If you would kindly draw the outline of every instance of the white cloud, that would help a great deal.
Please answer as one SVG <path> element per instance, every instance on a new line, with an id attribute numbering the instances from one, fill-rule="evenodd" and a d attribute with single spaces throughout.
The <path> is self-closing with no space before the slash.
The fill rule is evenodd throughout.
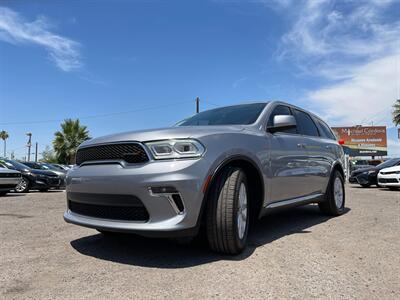
<path id="1" fill-rule="evenodd" d="M 293 21 L 291 28 L 282 38 L 277 54 L 277 59 L 282 62 L 292 62 L 300 69 L 303 76 L 319 79 L 326 83 L 306 93 L 306 100 L 311 109 L 325 118 L 333 125 L 354 125 L 358 124 L 367 125 L 371 124 L 393 126 L 391 119 L 391 109 L 394 102 L 400 95 L 400 20 L 388 12 L 400 9 L 400 2 L 395 0 L 345 1 L 323 0 L 313 1 L 291 1 L 291 10 Z M 389 155 L 400 155 L 400 143 L 392 139 L 388 140 Z"/>
<path id="2" fill-rule="evenodd" d="M 331 122 L 336 125 L 344 125 L 369 124 L 373 122 L 380 125 L 382 124 L 391 126 L 391 108 L 397 96 L 397 88 L 399 75 L 399 71 L 396 67 L 399 63 L 400 58 L 398 54 L 393 54 L 370 62 L 360 66 L 352 68 L 350 78 L 339 83 L 335 83 L 310 92 L 306 97 L 311 100 L 315 111 L 317 110 Z"/>
<path id="3" fill-rule="evenodd" d="M 50 58 L 56 65 L 60 69 L 67 72 L 81 67 L 80 44 L 77 42 L 62 36 L 55 34 L 50 31 L 50 25 L 44 17 L 38 17 L 35 21 L 31 22 L 27 21 L 16 12 L 6 7 L 0 7 L 0 40 L 17 45 L 20 44 L 32 44 L 40 46 L 46 49 Z"/>

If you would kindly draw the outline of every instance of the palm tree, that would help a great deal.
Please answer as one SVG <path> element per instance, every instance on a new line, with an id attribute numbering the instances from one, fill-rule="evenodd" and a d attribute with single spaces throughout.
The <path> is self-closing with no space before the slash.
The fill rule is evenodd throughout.
<path id="1" fill-rule="evenodd" d="M 7 131 L 2 130 L 1 132 L 0 130 L 0 138 L 3 140 L 4 144 L 4 157 L 6 157 L 6 141 L 9 137 L 9 135 Z"/>
<path id="2" fill-rule="evenodd" d="M 396 126 L 399 125 L 400 125 L 400 99 L 398 99 L 393 106 L 393 121 Z"/>
<path id="3" fill-rule="evenodd" d="M 61 131 L 57 131 L 55 134 L 55 138 L 53 142 L 54 149 L 56 153 L 59 163 L 70 164 L 74 164 L 75 160 L 76 150 L 79 145 L 86 140 L 90 139 L 88 130 L 86 126 L 81 126 L 79 119 L 74 120 L 70 119 L 66 119 L 61 125 Z"/>

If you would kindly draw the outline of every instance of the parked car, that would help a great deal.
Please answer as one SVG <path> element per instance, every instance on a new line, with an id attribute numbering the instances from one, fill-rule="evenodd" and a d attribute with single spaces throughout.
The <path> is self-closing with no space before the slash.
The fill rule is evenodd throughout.
<path id="1" fill-rule="evenodd" d="M 361 185 L 363 187 L 369 187 L 372 185 L 378 185 L 377 178 L 379 171 L 385 168 L 391 167 L 395 166 L 400 165 L 400 158 L 394 158 L 386 161 L 376 166 L 373 166 L 357 170 L 352 172 L 350 177 L 349 178 L 349 182 L 352 183 L 357 183 Z"/>
<path id="2" fill-rule="evenodd" d="M 371 166 L 376 166 L 383 162 L 384 161 L 380 160 L 374 159 L 375 160 L 367 159 L 351 159 L 350 162 L 350 173 L 355 170 L 367 168 Z"/>
<path id="3" fill-rule="evenodd" d="M 45 170 L 50 171 L 58 175 L 60 179 L 60 183 L 58 187 L 57 185 L 57 188 L 65 188 L 65 185 L 66 171 L 62 169 L 62 170 L 56 167 L 51 164 L 46 163 L 28 162 L 24 162 L 22 163 L 33 169 L 40 170 Z"/>
<path id="4" fill-rule="evenodd" d="M 60 179 L 58 175 L 52 172 L 44 170 L 36 170 L 29 167 L 15 160 L 6 159 L 2 159 L 0 162 L 1 166 L 9 169 L 13 169 L 21 172 L 22 176 L 20 183 L 15 187 L 15 191 L 19 193 L 25 193 L 31 190 L 38 190 L 44 192 L 48 191 L 51 188 L 60 186 Z"/>
<path id="5" fill-rule="evenodd" d="M 382 169 L 378 174 L 378 185 L 382 187 L 387 187 L 392 190 L 400 188 L 400 165 L 396 166 Z"/>
<path id="6" fill-rule="evenodd" d="M 21 173 L 15 170 L 11 170 L 0 166 L 0 196 L 2 196 L 6 195 L 9 191 L 13 189 L 18 185 L 21 180 Z"/>
<path id="7" fill-rule="evenodd" d="M 65 171 L 67 171 L 71 168 L 69 166 L 60 164 L 50 164 L 53 166 Z"/>
<path id="8" fill-rule="evenodd" d="M 122 231 L 135 233 L 147 236 L 184 237 L 196 236 L 201 228 L 205 228 L 209 244 L 214 251 L 230 254 L 240 253 L 245 247 L 250 223 L 273 210 L 317 202 L 322 212 L 332 216 L 342 215 L 345 205 L 344 174 L 343 168 L 344 153 L 328 125 L 315 115 L 295 106 L 281 102 L 267 102 L 228 106 L 199 113 L 178 123 L 176 127 L 116 134 L 93 139 L 82 144 L 77 150 L 75 167 L 67 173 L 67 210 L 63 216 L 67 222 L 96 229 L 105 234 Z"/>

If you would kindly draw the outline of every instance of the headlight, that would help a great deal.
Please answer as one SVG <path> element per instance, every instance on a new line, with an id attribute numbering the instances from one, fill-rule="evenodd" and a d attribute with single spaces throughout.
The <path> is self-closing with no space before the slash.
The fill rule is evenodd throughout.
<path id="1" fill-rule="evenodd" d="M 154 142 L 145 143 L 152 153 L 155 159 L 170 159 L 189 158 L 193 158 L 200 157 L 205 152 L 205 148 L 202 144 L 195 140 L 187 139 L 189 140 L 166 140 Z"/>

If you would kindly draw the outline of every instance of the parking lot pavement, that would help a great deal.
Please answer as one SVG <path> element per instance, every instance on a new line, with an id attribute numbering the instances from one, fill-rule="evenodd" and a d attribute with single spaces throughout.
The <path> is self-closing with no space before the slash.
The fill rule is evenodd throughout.
<path id="1" fill-rule="evenodd" d="M 240 256 L 232 257 L 214 254 L 202 243 L 180 246 L 169 240 L 149 239 L 133 236 L 123 236 L 116 238 L 106 238 L 95 231 L 64 223 L 62 216 L 65 206 L 65 192 L 33 193 L 23 195 L 13 194 L 0 198 L 0 299 L 53 299 L 57 298 L 70 299 L 172 298 L 176 299 L 191 298 L 289 298 L 400 299 L 400 192 L 385 190 L 376 188 L 364 189 L 353 186 L 347 186 L 347 211 L 345 215 L 335 218 L 328 218 L 320 214 L 316 206 L 312 205 L 270 215 L 261 220 L 251 232 L 248 250 Z"/>

